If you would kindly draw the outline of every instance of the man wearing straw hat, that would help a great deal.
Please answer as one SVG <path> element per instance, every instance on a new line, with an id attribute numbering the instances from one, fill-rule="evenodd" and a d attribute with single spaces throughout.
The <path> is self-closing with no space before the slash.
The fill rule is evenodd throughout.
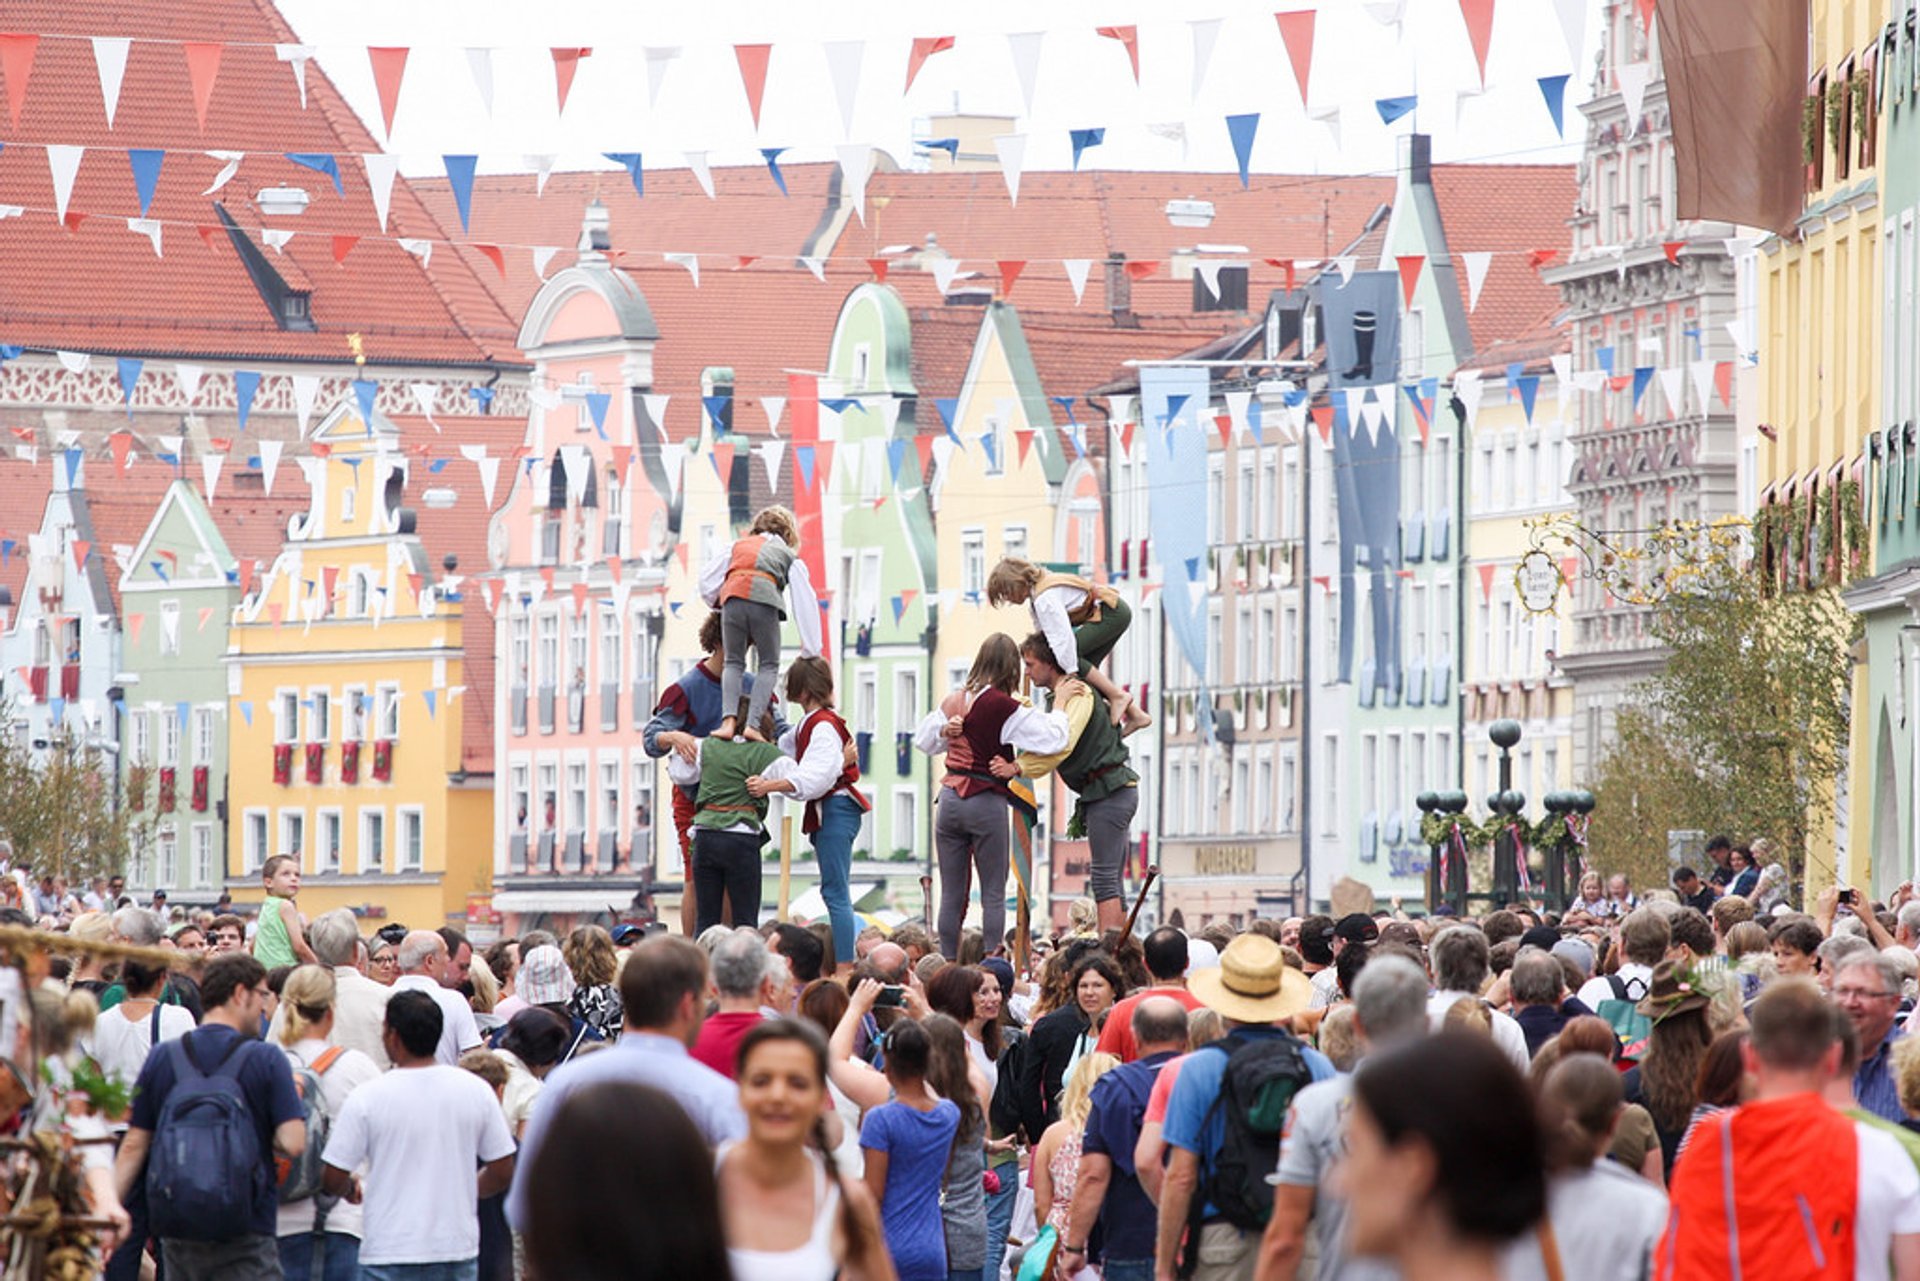
<path id="1" fill-rule="evenodd" d="M 1265 1180 L 1277 1167 L 1279 1122 L 1294 1090 L 1336 1075 L 1332 1062 L 1279 1025 L 1309 1007 L 1313 988 L 1304 974 L 1287 966 L 1279 945 L 1259 934 L 1242 934 L 1221 952 L 1219 966 L 1190 975 L 1189 990 L 1220 1016 L 1228 1035 L 1191 1056 L 1183 1065 L 1169 1099 L 1163 1134 L 1171 1156 L 1160 1194 L 1156 1271 L 1161 1278 L 1175 1277 L 1183 1233 L 1193 1230 L 1187 1247 L 1197 1261 L 1190 1274 L 1194 1281 L 1245 1281 L 1253 1275 L 1262 1230 L 1271 1213 L 1272 1193 Z M 1257 1114 L 1280 1108 L 1271 1125 L 1271 1154 L 1260 1143 L 1267 1130 L 1245 1109 L 1258 1101 Z M 1250 1135 L 1260 1169 L 1239 1168 Z"/>

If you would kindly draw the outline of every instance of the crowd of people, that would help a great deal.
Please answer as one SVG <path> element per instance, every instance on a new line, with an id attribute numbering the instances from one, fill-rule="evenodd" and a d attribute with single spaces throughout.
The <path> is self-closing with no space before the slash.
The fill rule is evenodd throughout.
<path id="1" fill-rule="evenodd" d="M 1738 894 L 1742 856 L 1716 841 L 1712 868 L 1648 893 L 1589 880 L 1564 914 L 1522 904 L 1470 918 L 1374 911 L 1123 934 L 1082 903 L 1070 928 L 1030 942 L 963 929 L 949 956 L 922 923 L 862 929 L 841 949 L 829 924 L 712 925 L 693 939 L 590 926 L 474 947 L 454 929 L 362 931 L 350 911 L 288 921 L 290 933 L 165 917 L 131 904 L 70 919 L 72 936 L 136 948 L 118 963 L 64 955 L 28 1002 L 27 1039 L 57 1080 L 79 1080 L 88 1067 L 131 1086 L 130 1107 L 97 1120 L 113 1143 L 88 1146 L 88 1190 L 110 1239 L 105 1275 L 399 1281 L 677 1277 L 952 1281 L 1133 1279 L 1920 1277 L 1920 1039 L 1904 1035 L 1920 972 L 1920 903 L 1904 885 L 1884 905 L 1835 886 L 1803 913 Z M 258 953 L 285 948 L 296 962 L 269 967 Z"/>

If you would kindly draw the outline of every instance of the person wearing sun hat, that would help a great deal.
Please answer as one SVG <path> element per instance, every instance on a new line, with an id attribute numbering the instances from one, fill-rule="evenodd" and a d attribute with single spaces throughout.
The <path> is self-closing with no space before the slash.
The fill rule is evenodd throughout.
<path id="1" fill-rule="evenodd" d="M 1195 1197 L 1203 1195 L 1227 1137 L 1227 1121 L 1219 1102 L 1228 1065 L 1237 1052 L 1267 1042 L 1290 1042 L 1314 1082 L 1336 1075 L 1330 1059 L 1296 1039 L 1283 1023 L 1308 1009 L 1313 989 L 1306 975 L 1286 965 L 1280 945 L 1265 936 L 1250 933 L 1237 936 L 1220 954 L 1218 967 L 1192 972 L 1187 979 L 1190 992 L 1221 1017 L 1227 1036 L 1191 1056 L 1183 1065 L 1168 1102 L 1163 1137 L 1171 1158 L 1161 1189 L 1157 1270 L 1163 1275 L 1174 1274 L 1176 1257 Z M 1261 1234 L 1230 1222 L 1219 1206 L 1208 1200 L 1201 1208 L 1195 1246 L 1199 1261 L 1191 1276 L 1197 1281 L 1243 1281 L 1253 1274 Z"/>
<path id="2" fill-rule="evenodd" d="M 1713 1037 L 1708 1010 L 1714 995 L 1693 969 L 1673 961 L 1663 961 L 1654 969 L 1648 992 L 1636 1005 L 1638 1012 L 1650 1020 L 1652 1025 L 1637 1064 L 1622 1076 L 1626 1102 L 1644 1106 L 1652 1116 L 1668 1170 L 1672 1169 L 1698 1098 L 1699 1071 Z"/>

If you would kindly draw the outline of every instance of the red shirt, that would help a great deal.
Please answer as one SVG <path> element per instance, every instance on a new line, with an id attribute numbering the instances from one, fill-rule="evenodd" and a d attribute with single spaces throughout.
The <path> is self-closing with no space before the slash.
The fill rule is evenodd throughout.
<path id="1" fill-rule="evenodd" d="M 1156 996 L 1167 996 L 1179 1001 L 1189 1012 L 1203 1007 L 1203 1002 L 1185 988 L 1153 987 L 1130 995 L 1117 1002 L 1108 1015 L 1095 1048 L 1097 1052 L 1116 1055 L 1124 1063 L 1136 1061 L 1138 1054 L 1131 1024 L 1134 1011 L 1143 1000 Z"/>
<path id="2" fill-rule="evenodd" d="M 736 1079 L 736 1059 L 739 1045 L 749 1031 L 765 1018 L 758 1010 L 747 1012 L 722 1012 L 709 1016 L 702 1025 L 691 1051 L 693 1058 L 730 1079 Z"/>

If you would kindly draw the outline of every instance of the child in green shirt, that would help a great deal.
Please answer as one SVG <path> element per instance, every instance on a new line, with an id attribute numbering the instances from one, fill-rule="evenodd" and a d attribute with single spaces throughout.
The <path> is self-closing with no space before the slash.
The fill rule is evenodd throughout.
<path id="1" fill-rule="evenodd" d="M 251 952 L 269 971 L 280 966 L 317 963 L 317 958 L 303 937 L 304 922 L 293 901 L 299 891 L 300 875 L 298 858 L 287 855 L 276 855 L 266 860 L 262 870 L 265 893 Z"/>

